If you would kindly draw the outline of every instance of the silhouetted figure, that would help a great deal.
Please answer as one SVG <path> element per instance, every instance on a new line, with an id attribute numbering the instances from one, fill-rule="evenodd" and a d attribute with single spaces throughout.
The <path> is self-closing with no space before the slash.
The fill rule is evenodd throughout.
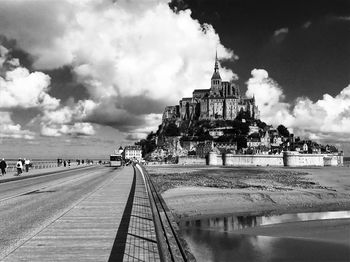
<path id="1" fill-rule="evenodd" d="M 2 176 L 6 174 L 7 163 L 6 162 L 4 159 L 4 157 L 0 162 L 1 176 L 2 174 Z"/>
<path id="2" fill-rule="evenodd" d="M 66 167 L 67 163 L 65 159 L 63 162 L 64 167 Z"/>
<path id="3" fill-rule="evenodd" d="M 68 166 L 70 167 L 71 162 L 72 161 L 68 160 Z"/>

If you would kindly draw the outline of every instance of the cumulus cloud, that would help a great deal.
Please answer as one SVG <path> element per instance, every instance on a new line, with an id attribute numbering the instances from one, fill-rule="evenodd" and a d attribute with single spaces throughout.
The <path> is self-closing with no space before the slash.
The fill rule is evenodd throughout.
<path id="1" fill-rule="evenodd" d="M 59 104 L 59 100 L 50 96 L 47 92 L 49 91 L 50 77 L 42 72 L 34 72 L 30 73 L 26 68 L 20 66 L 18 59 L 11 58 L 7 57 L 8 51 L 4 46 L 0 46 L 0 66 L 4 71 L 4 77 L 0 76 L 0 88 L 1 92 L 0 101 L 0 108 L 5 109 L 16 107 L 26 108 L 37 107 L 41 107 L 47 109 L 53 109 L 57 108 Z"/>
<path id="2" fill-rule="evenodd" d="M 350 133 L 350 85 L 344 88 L 339 94 L 334 97 L 328 94 L 324 94 L 322 99 L 315 102 L 306 97 L 298 97 L 293 104 L 284 102 L 284 96 L 282 88 L 272 79 L 268 75 L 267 71 L 263 69 L 255 69 L 251 71 L 252 76 L 247 83 L 247 90 L 246 95 L 250 97 L 255 95 L 256 102 L 261 112 L 261 118 L 262 120 L 275 125 L 283 124 L 293 130 L 298 135 L 312 139 L 319 140 L 336 141 L 350 141 L 349 137 Z"/>
<path id="3" fill-rule="evenodd" d="M 32 122 L 39 121 L 41 128 L 41 134 L 44 136 L 49 136 L 56 137 L 64 135 L 81 136 L 90 136 L 95 134 L 95 130 L 92 124 L 84 121 L 91 113 L 97 105 L 93 101 L 89 100 L 80 101 L 72 106 L 65 106 L 55 110 L 45 110 L 42 115 L 40 115 Z"/>
<path id="4" fill-rule="evenodd" d="M 246 95 L 249 97 L 255 96 L 256 102 L 259 108 L 263 120 L 270 124 L 277 125 L 282 122 L 288 125 L 293 119 L 290 115 L 289 111 L 290 105 L 287 103 L 283 102 L 285 97 L 282 89 L 277 82 L 270 78 L 267 71 L 263 69 L 253 69 L 251 73 L 252 77 L 248 80 L 247 85 L 247 90 Z"/>
<path id="5" fill-rule="evenodd" d="M 0 22 L 4 34 L 8 37 L 17 39 L 18 45 L 35 57 L 34 67 L 38 69 L 51 69 L 70 64 L 77 80 L 87 88 L 91 99 L 97 106 L 88 118 L 93 123 L 107 124 L 123 131 L 133 130 L 139 126 L 149 125 L 145 122 L 149 114 L 160 113 L 165 104 L 176 104 L 181 97 L 190 95 L 195 88 L 209 88 L 216 48 L 220 59 L 238 59 L 237 55 L 220 44 L 220 39 L 211 25 L 202 25 L 191 17 L 191 12 L 187 10 L 174 13 L 169 7 L 167 1 L 102 1 L 81 1 L 63 0 L 58 3 L 43 1 L 6 1 L 0 8 Z M 222 68 L 220 72 L 223 78 L 228 80 L 237 76 L 230 70 Z"/>
<path id="6" fill-rule="evenodd" d="M 35 135 L 34 133 L 28 130 L 23 130 L 21 126 L 18 124 L 16 124 L 12 121 L 10 112 L 4 112 L 0 111 L 0 117 L 1 121 L 0 126 L 0 138 L 17 138 L 30 139 L 34 139 Z"/>

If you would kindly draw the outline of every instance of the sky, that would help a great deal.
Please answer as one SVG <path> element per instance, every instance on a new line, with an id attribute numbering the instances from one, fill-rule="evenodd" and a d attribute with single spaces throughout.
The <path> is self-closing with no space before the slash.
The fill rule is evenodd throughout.
<path id="1" fill-rule="evenodd" d="M 254 95 L 260 110 L 262 120 L 275 126 L 283 124 L 298 136 L 325 144 L 330 142 L 346 153 L 350 154 L 350 2 L 346 0 L 319 1 L 240 0 L 126 0 L 0 0 L 0 157 L 27 157 L 31 158 L 82 157 L 100 158 L 106 156 L 121 145 L 132 144 L 158 128 L 165 105 L 176 105 L 181 98 L 191 96 L 193 89 L 209 88 L 216 50 L 220 63 L 220 74 L 224 80 L 235 79 L 240 86 L 242 93 L 248 96 Z"/>

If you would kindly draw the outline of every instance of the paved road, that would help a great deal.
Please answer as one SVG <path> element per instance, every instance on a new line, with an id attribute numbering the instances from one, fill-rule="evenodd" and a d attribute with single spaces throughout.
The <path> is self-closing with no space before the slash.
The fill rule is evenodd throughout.
<path id="1" fill-rule="evenodd" d="M 103 184 L 114 178 L 118 174 L 118 170 L 105 167 L 94 167 L 92 168 L 72 170 L 62 173 L 27 179 L 0 184 L 0 261 L 7 254 L 17 248 L 26 241 L 65 213 Z"/>

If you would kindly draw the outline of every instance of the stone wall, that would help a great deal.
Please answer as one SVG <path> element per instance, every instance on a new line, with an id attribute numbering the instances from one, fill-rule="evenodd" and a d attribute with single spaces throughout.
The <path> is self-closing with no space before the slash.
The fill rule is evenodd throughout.
<path id="1" fill-rule="evenodd" d="M 324 166 L 324 154 L 301 154 L 298 152 L 290 151 L 288 151 L 283 153 L 283 161 L 285 166 L 295 167 L 300 166 Z"/>
<path id="2" fill-rule="evenodd" d="M 187 156 L 187 157 L 182 156 L 178 158 L 178 164 L 183 165 L 207 165 L 207 159 L 205 158 Z"/>
<path id="3" fill-rule="evenodd" d="M 283 166 L 283 156 L 281 155 L 241 155 L 229 154 L 225 154 L 224 157 L 224 165 L 227 166 Z"/>
<path id="4" fill-rule="evenodd" d="M 324 166 L 343 166 L 343 155 L 341 154 L 329 154 L 324 157 Z"/>
<path id="5" fill-rule="evenodd" d="M 302 154 L 293 151 L 283 152 L 283 155 L 246 155 L 226 154 L 222 154 L 215 152 L 210 152 L 208 158 L 208 164 L 211 165 L 238 166 L 288 166 L 292 167 L 311 166 L 343 166 L 343 154 Z"/>
<path id="6" fill-rule="evenodd" d="M 223 159 L 223 155 L 216 152 L 209 152 L 208 160 L 208 164 L 211 165 L 223 165 L 224 163 Z"/>

